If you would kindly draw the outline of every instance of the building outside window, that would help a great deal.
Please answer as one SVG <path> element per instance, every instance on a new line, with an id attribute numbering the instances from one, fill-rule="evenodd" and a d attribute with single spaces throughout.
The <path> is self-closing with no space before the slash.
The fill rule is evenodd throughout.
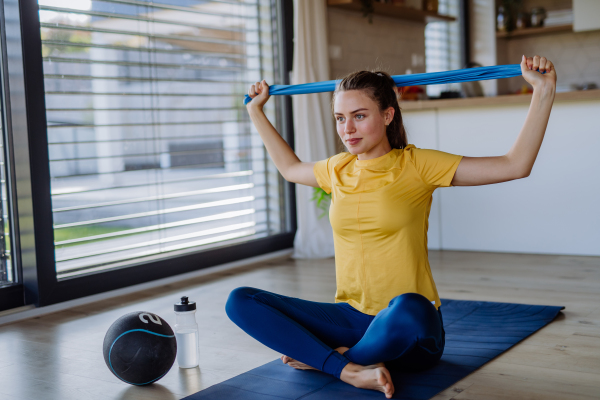
<path id="1" fill-rule="evenodd" d="M 0 219 L 2 223 L 2 230 L 0 233 L 0 287 L 14 284 L 18 281 L 13 261 L 13 250 L 11 244 L 12 234 L 10 208 L 9 200 L 10 196 L 8 175 L 7 170 L 8 164 L 6 161 L 8 157 L 5 132 L 4 123 L 4 116 L 0 123 L 0 215 Z"/>

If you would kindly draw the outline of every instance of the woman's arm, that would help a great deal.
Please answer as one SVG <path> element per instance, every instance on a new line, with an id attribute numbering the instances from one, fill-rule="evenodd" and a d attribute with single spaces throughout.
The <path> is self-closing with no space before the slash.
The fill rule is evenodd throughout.
<path id="1" fill-rule="evenodd" d="M 556 91 L 556 73 L 553 64 L 544 57 L 536 56 L 532 58 L 523 56 L 521 68 L 524 79 L 533 86 L 533 93 L 530 107 L 525 122 L 517 139 L 507 154 L 503 156 L 491 157 L 463 157 L 458 167 L 451 184 L 455 186 L 473 186 L 497 183 L 523 178 L 529 176 L 541 146 L 549 118 Z M 540 74 L 535 70 L 539 68 Z"/>
<path id="2" fill-rule="evenodd" d="M 281 174 L 286 180 L 290 182 L 303 184 L 308 186 L 319 187 L 313 169 L 315 162 L 301 162 L 294 152 L 269 121 L 263 111 L 264 104 L 269 100 L 269 87 L 264 79 L 251 86 L 248 93 L 252 100 L 246 105 L 251 119 L 261 137 L 270 156 Z"/>

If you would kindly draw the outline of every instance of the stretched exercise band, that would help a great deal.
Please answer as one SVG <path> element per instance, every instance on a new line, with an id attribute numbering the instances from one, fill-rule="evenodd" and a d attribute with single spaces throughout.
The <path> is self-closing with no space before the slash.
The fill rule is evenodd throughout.
<path id="1" fill-rule="evenodd" d="M 397 86 L 425 85 L 451 83 L 486 80 L 508 78 L 522 75 L 520 64 L 513 64 L 509 65 L 505 65 L 471 68 L 438 72 L 402 75 L 396 75 L 392 77 Z M 269 95 L 286 95 L 328 92 L 335 91 L 336 85 L 342 80 L 330 80 L 321 82 L 293 85 L 273 85 L 269 87 Z M 250 96 L 246 94 L 244 100 L 244 105 L 251 101 Z"/>

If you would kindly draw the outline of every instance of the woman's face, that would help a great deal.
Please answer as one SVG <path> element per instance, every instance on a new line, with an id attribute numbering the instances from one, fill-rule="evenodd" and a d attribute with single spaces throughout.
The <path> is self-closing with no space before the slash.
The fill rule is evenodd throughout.
<path id="1" fill-rule="evenodd" d="M 381 156 L 392 150 L 386 135 L 386 125 L 392 121 L 394 113 L 393 106 L 381 113 L 377 104 L 366 94 L 360 90 L 351 90 L 349 91 L 341 91 L 336 94 L 334 105 L 334 114 L 337 132 L 345 146 L 351 154 L 359 155 L 359 159 L 369 159 Z"/>

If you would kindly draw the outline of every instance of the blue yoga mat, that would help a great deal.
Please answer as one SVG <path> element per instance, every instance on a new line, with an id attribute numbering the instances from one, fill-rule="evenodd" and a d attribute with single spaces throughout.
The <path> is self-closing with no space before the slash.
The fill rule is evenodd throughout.
<path id="1" fill-rule="evenodd" d="M 417 373 L 412 373 L 390 370 L 395 389 L 393 399 L 428 400 L 552 321 L 563 307 L 487 302 L 451 300 L 442 299 L 442 310 L 446 335 L 446 345 L 444 353 L 438 365 L 428 370 Z M 341 399 L 345 400 L 360 399 L 385 399 L 384 393 L 371 390 L 359 389 L 320 371 L 312 370 L 295 370 L 278 359 L 185 398 L 187 400 L 279 400 L 283 399 L 322 400 Z"/>

